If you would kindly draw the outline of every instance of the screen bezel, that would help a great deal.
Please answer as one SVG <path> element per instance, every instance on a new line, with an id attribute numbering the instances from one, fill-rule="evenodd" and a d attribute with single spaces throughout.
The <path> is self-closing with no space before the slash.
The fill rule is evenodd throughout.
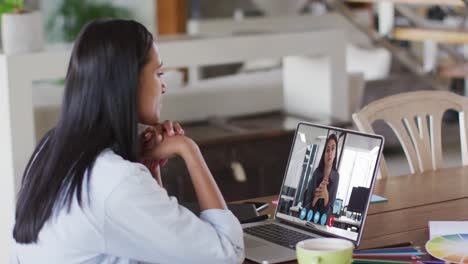
<path id="1" fill-rule="evenodd" d="M 383 147 L 384 143 L 384 137 L 380 135 L 365 133 L 357 131 L 329 126 L 305 122 L 298 122 L 295 133 L 291 147 L 289 156 L 282 183 L 278 202 L 282 201 L 281 200 L 281 192 L 284 186 L 287 175 L 288 169 L 290 165 L 291 159 L 295 145 L 299 129 L 301 125 L 342 132 L 363 136 L 380 140 L 380 144 L 377 158 L 372 177 L 370 188 L 370 192 L 365 209 L 362 215 L 361 224 L 361 228 L 359 228 L 357 239 L 355 240 L 319 230 L 307 225 L 299 224 L 299 223 L 286 218 L 282 217 L 282 213 L 278 214 L 279 203 L 275 210 L 275 218 L 294 226 L 298 226 L 303 229 L 304 228 L 312 232 L 317 233 L 323 236 L 334 237 L 342 238 L 350 241 L 354 244 L 356 248 L 359 246 L 362 235 L 367 217 L 367 215 L 374 187 L 382 154 Z"/>

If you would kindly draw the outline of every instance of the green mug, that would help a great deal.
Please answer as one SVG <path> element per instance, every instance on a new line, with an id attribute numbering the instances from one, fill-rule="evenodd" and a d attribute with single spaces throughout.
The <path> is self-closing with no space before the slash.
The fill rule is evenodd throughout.
<path id="1" fill-rule="evenodd" d="M 316 238 L 302 241 L 297 243 L 296 247 L 296 251 L 297 259 L 299 264 L 348 264 L 352 263 L 352 257 L 354 245 L 350 241 L 342 239 L 334 238 Z"/>

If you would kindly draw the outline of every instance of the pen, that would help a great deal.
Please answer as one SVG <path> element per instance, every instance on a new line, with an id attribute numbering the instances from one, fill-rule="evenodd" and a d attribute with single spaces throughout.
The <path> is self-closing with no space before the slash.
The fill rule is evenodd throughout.
<path id="1" fill-rule="evenodd" d="M 265 214 L 263 215 L 262 215 L 255 217 L 247 219 L 242 221 L 242 223 L 250 223 L 262 221 L 268 219 L 270 215 L 266 214 Z"/>
<path id="2" fill-rule="evenodd" d="M 386 245 L 378 247 L 370 248 L 371 249 L 383 249 L 387 248 L 404 247 L 408 247 L 413 245 L 413 242 L 411 241 L 407 241 L 409 242 L 397 243 L 399 244 Z M 370 249 L 365 249 L 368 250 Z"/>
<path id="3" fill-rule="evenodd" d="M 355 251 L 354 254 L 366 254 L 385 253 L 393 253 L 397 252 L 402 253 L 411 253 L 415 252 L 416 253 L 420 252 L 419 248 L 416 248 L 408 247 L 406 248 L 394 248 L 382 249 L 364 250 Z"/>
<path id="4" fill-rule="evenodd" d="M 382 264 L 410 264 L 414 263 L 410 260 L 408 261 L 394 261 L 390 260 L 374 259 L 358 259 L 354 258 L 353 261 L 354 264 L 361 263 L 366 263 L 373 264 L 377 263 Z"/>

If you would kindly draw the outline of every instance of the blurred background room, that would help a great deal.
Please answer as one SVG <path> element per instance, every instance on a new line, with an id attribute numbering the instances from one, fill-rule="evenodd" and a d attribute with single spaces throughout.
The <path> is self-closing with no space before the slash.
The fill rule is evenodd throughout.
<path id="1" fill-rule="evenodd" d="M 56 122 L 61 105 L 65 75 L 73 42 L 81 28 L 89 21 L 99 18 L 120 18 L 133 19 L 145 25 L 154 35 L 165 65 L 164 79 L 169 87 L 163 98 L 162 118 L 181 122 L 187 135 L 197 142 L 226 200 L 230 201 L 279 194 L 296 126 L 301 121 L 356 129 L 351 115 L 368 104 L 384 97 L 406 92 L 424 90 L 442 90 L 464 95 L 468 93 L 465 79 L 468 74 L 466 66 L 468 35 L 463 29 L 466 24 L 466 13 L 462 0 L 446 0 L 443 5 L 436 0 L 399 0 L 389 1 L 357 0 L 25 0 L 0 0 L 1 30 L 0 77 L 0 195 L 2 202 L 0 222 L 2 228 L 11 224 L 15 198 L 24 168 L 36 143 Z M 384 153 L 390 177 L 413 173 L 397 136 L 389 125 L 380 120 L 373 124 L 374 132 L 386 136 Z M 183 161 L 176 159 L 163 168 L 163 182 L 169 193 L 184 202 L 197 201 Z M 461 164 L 460 130 L 457 112 L 449 110 L 443 114 L 442 137 L 444 167 Z M 349 138 L 349 146 L 342 155 L 360 155 Z M 355 164 L 342 164 L 342 169 L 350 173 Z M 350 195 L 340 190 L 341 199 L 348 200 Z M 349 162 L 362 163 L 364 158 L 352 158 Z"/>

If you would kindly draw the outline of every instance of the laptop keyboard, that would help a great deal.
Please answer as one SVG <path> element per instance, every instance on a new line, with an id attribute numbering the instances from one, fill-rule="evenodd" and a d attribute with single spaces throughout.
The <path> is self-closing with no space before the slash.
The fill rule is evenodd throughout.
<path id="1" fill-rule="evenodd" d="M 266 225 L 261 225 L 245 228 L 244 231 L 246 233 L 266 240 L 273 243 L 286 247 L 293 249 L 295 249 L 296 244 L 301 241 L 306 239 L 313 238 L 312 236 L 301 233 L 294 230 L 283 227 L 279 225 L 273 224 L 264 224 Z"/>

